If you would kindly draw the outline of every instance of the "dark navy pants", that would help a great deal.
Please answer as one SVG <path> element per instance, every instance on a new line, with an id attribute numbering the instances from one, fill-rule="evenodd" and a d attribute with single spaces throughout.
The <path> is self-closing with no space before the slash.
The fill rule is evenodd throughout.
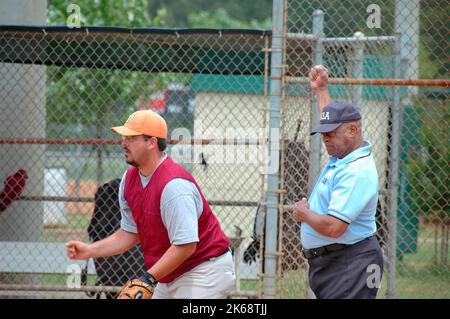
<path id="1" fill-rule="evenodd" d="M 373 236 L 362 241 L 338 251 L 328 253 L 308 260 L 309 266 L 309 283 L 312 290 L 318 299 L 372 299 L 376 298 L 383 269 L 383 255 L 376 236 Z"/>

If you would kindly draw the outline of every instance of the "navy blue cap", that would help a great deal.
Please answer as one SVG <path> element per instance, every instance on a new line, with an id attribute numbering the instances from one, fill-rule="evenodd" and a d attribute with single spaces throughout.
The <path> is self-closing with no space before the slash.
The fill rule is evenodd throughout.
<path id="1" fill-rule="evenodd" d="M 338 128 L 342 123 L 357 121 L 361 119 L 361 115 L 359 111 L 353 106 L 346 102 L 340 101 L 336 101 L 330 103 L 324 107 L 322 113 L 321 112 L 320 124 L 312 130 L 311 135 L 318 133 L 322 133 L 331 132 Z"/>

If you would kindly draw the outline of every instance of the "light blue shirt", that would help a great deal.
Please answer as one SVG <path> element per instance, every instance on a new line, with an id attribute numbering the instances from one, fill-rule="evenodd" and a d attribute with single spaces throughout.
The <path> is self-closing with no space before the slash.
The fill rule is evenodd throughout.
<path id="1" fill-rule="evenodd" d="M 308 200 L 309 209 L 321 215 L 329 215 L 349 224 L 347 230 L 338 238 L 329 237 L 319 233 L 306 223 L 301 223 L 301 238 L 302 244 L 305 249 L 315 248 L 335 243 L 352 244 L 372 235 L 376 232 L 375 218 L 378 196 L 378 176 L 371 149 L 371 144 L 366 140 L 363 147 L 356 150 L 341 159 L 331 157 L 321 173 Z"/>
<path id="2" fill-rule="evenodd" d="M 178 245 L 199 241 L 198 236 L 198 221 L 203 210 L 203 204 L 200 193 L 197 188 L 192 182 L 181 178 L 177 178 L 170 181 L 163 190 L 160 203 L 161 216 L 163 223 L 167 230 L 168 236 L 171 244 Z M 119 201 L 121 213 L 121 228 L 127 232 L 137 233 L 137 227 L 130 208 L 125 198 L 124 193 L 126 175 L 126 171 L 122 178 L 119 188 Z M 140 174 L 141 184 L 145 188 L 150 181 L 152 176 L 144 176 Z M 163 161 L 167 156 L 165 154 Z"/>

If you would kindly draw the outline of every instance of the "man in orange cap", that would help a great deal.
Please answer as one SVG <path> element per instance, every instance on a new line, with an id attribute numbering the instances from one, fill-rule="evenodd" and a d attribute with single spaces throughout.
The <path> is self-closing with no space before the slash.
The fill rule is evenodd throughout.
<path id="1" fill-rule="evenodd" d="M 172 160 L 166 153 L 167 124 L 162 117 L 150 110 L 133 112 L 123 126 L 110 128 L 121 136 L 126 162 L 132 166 L 123 175 L 119 191 L 119 199 L 122 217 L 120 229 L 108 238 L 89 244 L 70 240 L 66 245 L 69 259 L 83 259 L 109 256 L 121 253 L 141 242 L 144 259 L 147 270 L 139 279 L 154 288 L 153 298 L 180 298 L 187 299 L 210 298 L 224 298 L 234 285 L 235 278 L 233 262 L 229 247 L 229 241 L 212 211 L 193 177 L 180 165 Z"/>

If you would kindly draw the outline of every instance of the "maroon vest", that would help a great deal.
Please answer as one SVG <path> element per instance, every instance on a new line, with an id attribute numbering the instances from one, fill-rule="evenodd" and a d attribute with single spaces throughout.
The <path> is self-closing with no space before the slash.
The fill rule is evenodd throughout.
<path id="1" fill-rule="evenodd" d="M 179 164 L 174 162 L 171 158 L 167 157 L 156 169 L 146 187 L 142 187 L 138 168 L 132 167 L 127 171 L 124 191 L 124 195 L 132 212 L 133 217 L 136 223 L 143 253 L 145 264 L 148 270 L 157 262 L 171 245 L 169 239 L 168 234 L 161 217 L 160 204 L 162 192 L 166 185 L 173 179 L 178 178 L 182 178 L 192 182 L 198 189 L 202 199 L 203 205 L 203 211 L 198 221 L 198 235 L 199 239 L 195 252 L 173 272 L 158 281 L 167 284 L 198 265 L 211 258 L 221 255 L 228 249 L 229 243 L 228 238 L 222 230 L 218 221 L 204 197 L 199 187 L 192 176 Z"/>

